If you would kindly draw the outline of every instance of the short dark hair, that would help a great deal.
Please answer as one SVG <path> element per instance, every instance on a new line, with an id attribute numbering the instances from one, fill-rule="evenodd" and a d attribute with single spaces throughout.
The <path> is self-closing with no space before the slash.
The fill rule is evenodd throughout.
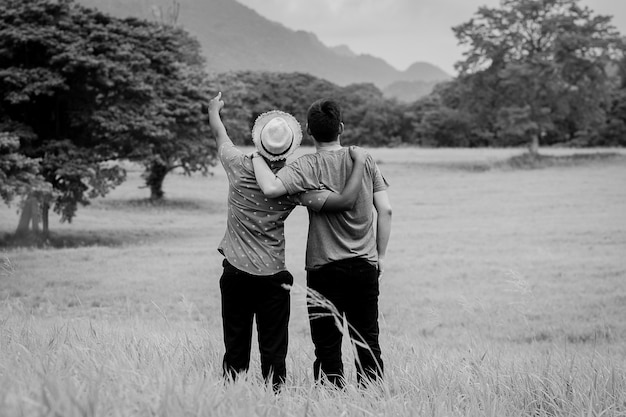
<path id="1" fill-rule="evenodd" d="M 331 142 L 337 139 L 340 132 L 340 125 L 342 121 L 341 116 L 341 109 L 338 103 L 331 99 L 321 99 L 314 102 L 308 109 L 307 118 L 308 130 L 315 140 L 322 142 Z"/>

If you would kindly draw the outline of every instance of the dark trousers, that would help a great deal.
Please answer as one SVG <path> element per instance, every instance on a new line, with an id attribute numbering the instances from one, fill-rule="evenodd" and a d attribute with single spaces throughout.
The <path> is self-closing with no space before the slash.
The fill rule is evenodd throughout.
<path id="1" fill-rule="evenodd" d="M 307 296 L 307 303 L 312 340 L 315 347 L 314 378 L 319 381 L 323 374 L 329 381 L 340 387 L 344 386 L 343 365 L 341 355 L 342 329 L 338 328 L 344 314 L 349 325 L 349 333 L 356 351 L 357 379 L 360 385 L 367 379 L 376 380 L 382 377 L 383 365 L 379 343 L 378 306 L 379 287 L 377 267 L 361 259 L 354 258 L 330 263 L 317 270 L 307 271 L 307 285 L 309 289 Z M 325 299 L 320 302 L 318 294 Z M 324 302 L 330 302 L 334 307 L 329 306 Z"/>
<path id="2" fill-rule="evenodd" d="M 293 276 L 287 271 L 268 276 L 255 276 L 239 270 L 225 260 L 223 264 L 224 270 L 220 282 L 225 353 L 223 361 L 224 377 L 235 379 L 238 373 L 248 371 L 251 348 L 253 317 L 256 316 L 256 321 L 262 373 L 267 382 L 271 374 L 273 387 L 277 388 L 285 382 L 286 372 L 285 362 L 288 346 L 288 323 L 290 315 L 290 291 L 282 286 L 293 284 Z"/>

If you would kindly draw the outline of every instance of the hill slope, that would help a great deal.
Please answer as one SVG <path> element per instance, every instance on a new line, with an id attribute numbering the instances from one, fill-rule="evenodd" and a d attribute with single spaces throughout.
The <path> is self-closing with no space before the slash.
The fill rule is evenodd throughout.
<path id="1" fill-rule="evenodd" d="M 357 55 L 344 46 L 330 48 L 323 44 L 313 33 L 293 30 L 263 17 L 251 9 L 233 0 L 180 0 L 178 13 L 173 9 L 173 0 L 76 0 L 80 4 L 96 8 L 119 17 L 133 16 L 153 20 L 169 21 L 174 20 L 199 40 L 207 61 L 207 70 L 214 73 L 243 70 L 258 70 L 278 72 L 305 72 L 341 85 L 363 82 L 372 82 L 381 89 L 397 81 L 417 81 L 430 82 L 450 79 L 449 75 L 433 65 L 425 63 L 416 63 L 405 71 L 399 71 L 382 59 L 368 55 Z M 171 20 L 171 14 L 177 17 Z"/>

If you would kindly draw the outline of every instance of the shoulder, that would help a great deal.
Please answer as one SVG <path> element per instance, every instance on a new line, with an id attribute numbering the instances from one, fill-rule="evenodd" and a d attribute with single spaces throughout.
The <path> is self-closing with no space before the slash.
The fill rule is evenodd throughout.
<path id="1" fill-rule="evenodd" d="M 303 155 L 288 163 L 287 166 L 295 166 L 299 165 L 315 163 L 318 159 L 320 154 L 316 153 L 309 153 Z"/>
<path id="2" fill-rule="evenodd" d="M 231 142 L 226 142 L 219 147 L 218 152 L 218 156 L 220 160 L 223 164 L 227 164 L 243 160 L 244 156 L 243 152 L 239 149 Z"/>
<path id="3" fill-rule="evenodd" d="M 303 155 L 288 163 L 282 168 L 278 171 L 277 175 L 280 176 L 279 174 L 285 174 L 295 172 L 307 171 L 317 166 L 317 154 L 312 153 Z"/>

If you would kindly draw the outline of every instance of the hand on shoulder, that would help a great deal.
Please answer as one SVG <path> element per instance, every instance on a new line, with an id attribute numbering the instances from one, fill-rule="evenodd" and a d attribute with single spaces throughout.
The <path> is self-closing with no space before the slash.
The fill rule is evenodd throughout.
<path id="1" fill-rule="evenodd" d="M 358 162 L 356 161 L 364 162 L 367 158 L 368 154 L 363 148 L 356 146 L 353 145 L 349 147 L 349 152 L 351 157 L 353 161 Z"/>

